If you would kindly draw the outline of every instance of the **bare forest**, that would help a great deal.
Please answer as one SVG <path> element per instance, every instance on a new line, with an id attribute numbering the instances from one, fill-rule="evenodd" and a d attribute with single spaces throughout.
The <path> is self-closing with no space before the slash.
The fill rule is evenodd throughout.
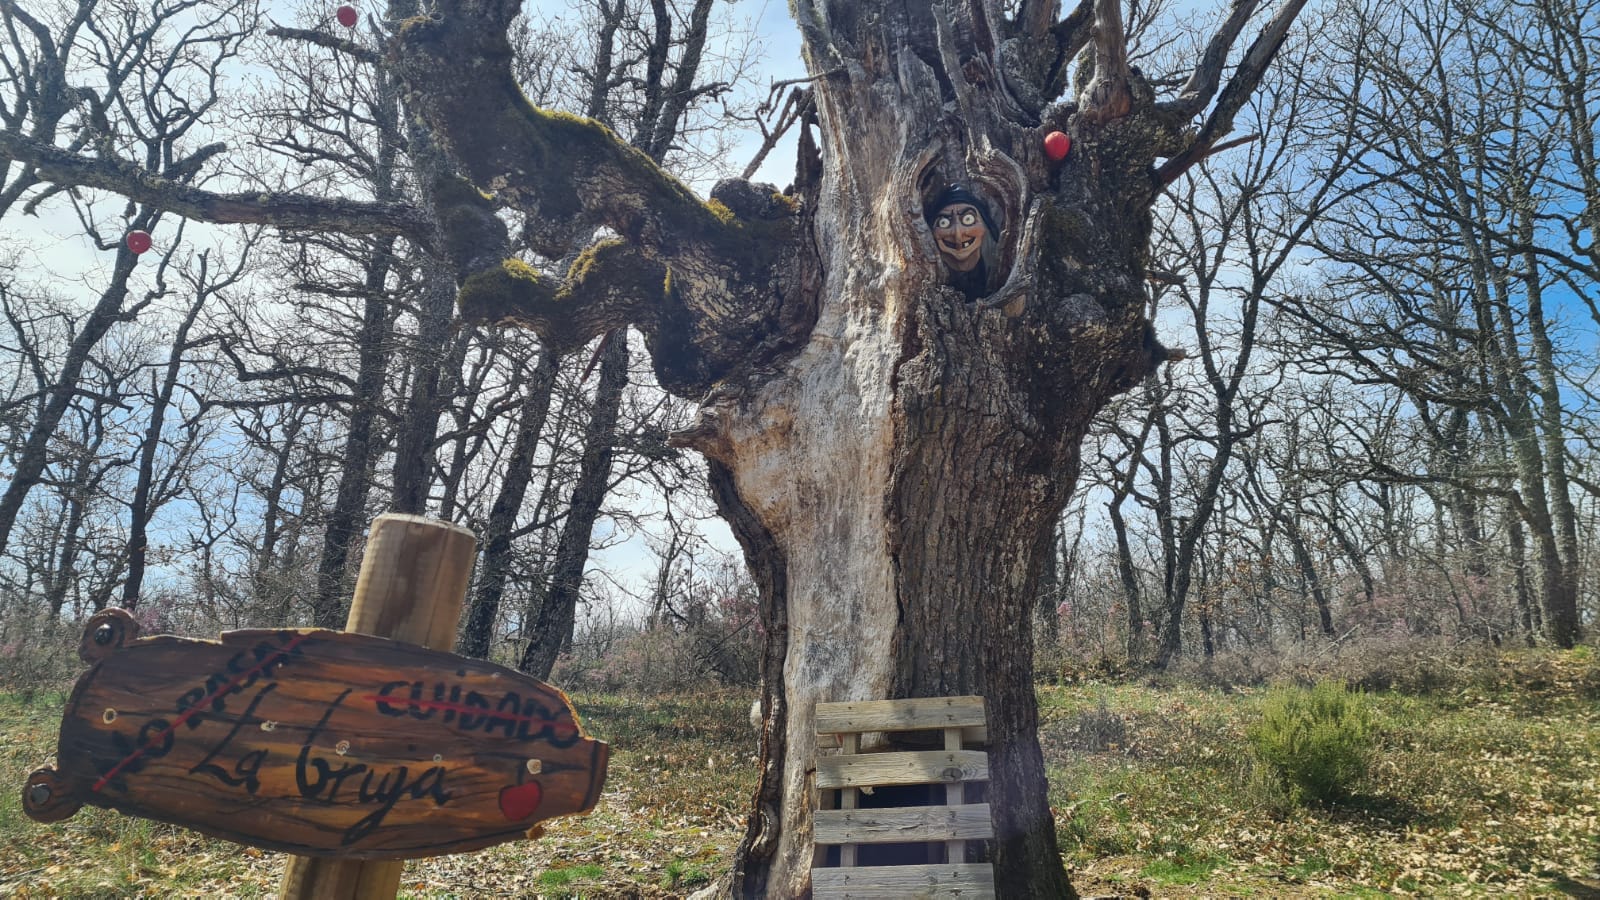
<path id="1" fill-rule="evenodd" d="M 760 3 L 698 0 L 358 4 L 354 26 L 299 0 L 0 0 L 0 691 L 31 694 L 70 684 L 81 622 L 108 605 L 130 609 L 148 630 L 200 635 L 251 627 L 343 626 L 368 521 L 389 510 L 465 524 L 480 541 L 457 650 L 594 694 L 759 696 L 761 762 L 726 888 L 732 895 L 789 894 L 810 851 L 793 784 L 816 699 L 988 693 L 995 735 L 1039 731 L 1032 684 L 1192 674 L 1244 686 L 1366 659 L 1455 651 L 1568 650 L 1593 640 L 1600 602 L 1600 6 L 1592 0 L 1291 0 L 1286 4 L 975 0 L 902 15 L 897 4 L 794 3 L 810 77 L 775 79 Z M 973 299 L 944 284 L 921 204 L 964 171 L 996 200 L 1009 279 Z M 1059 873 L 1035 874 L 1070 828 L 1041 792 L 1001 829 L 999 859 L 1022 860 L 1002 896 L 1070 893 Z M 892 598 L 843 612 L 885 668 L 816 659 L 834 593 Z M 1026 796 L 1045 772 L 1031 735 L 994 790 Z M 517 88 L 537 112 L 513 127 L 494 99 Z M 553 147 L 539 171 L 494 178 L 520 164 L 519 143 Z M 1073 135 L 1064 162 L 1047 160 L 1038 142 L 1053 129 Z M 1007 360 L 1037 360 L 1036 382 Z"/>

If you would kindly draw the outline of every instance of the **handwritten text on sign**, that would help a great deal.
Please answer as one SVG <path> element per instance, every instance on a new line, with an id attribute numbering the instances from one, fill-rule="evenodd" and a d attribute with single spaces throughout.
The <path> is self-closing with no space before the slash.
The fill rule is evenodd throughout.
<path id="1" fill-rule="evenodd" d="M 536 821 L 592 810 L 604 780 L 609 748 L 584 736 L 567 697 L 547 684 L 496 665 L 375 637 L 326 631 L 241 631 L 224 634 L 217 643 L 162 636 L 138 638 L 136 622 L 121 610 L 107 610 L 90 620 L 80 652 L 95 666 L 80 678 L 64 714 L 56 766 L 35 771 L 24 788 L 24 808 L 35 820 L 52 821 L 69 816 L 85 803 L 175 823 L 238 842 L 300 854 L 364 858 L 407 858 L 476 849 L 519 837 Z"/>

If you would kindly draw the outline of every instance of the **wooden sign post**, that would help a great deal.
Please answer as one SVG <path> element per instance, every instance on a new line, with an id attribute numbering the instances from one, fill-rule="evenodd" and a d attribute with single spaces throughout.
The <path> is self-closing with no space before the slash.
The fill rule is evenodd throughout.
<path id="1" fill-rule="evenodd" d="M 344 630 L 404 641 L 437 650 L 452 651 L 476 553 L 476 537 L 470 530 L 418 517 L 390 513 L 373 521 Z M 363 861 L 297 857 L 289 859 L 279 892 L 280 900 L 316 900 L 323 897 L 345 900 L 390 900 L 396 897 L 404 868 L 404 861 Z"/>
<path id="2" fill-rule="evenodd" d="M 345 632 L 283 629 L 229 632 L 216 641 L 139 635 L 137 622 L 123 610 L 104 610 L 89 621 L 79 653 L 94 666 L 80 678 L 64 713 L 56 765 L 34 771 L 24 789 L 24 811 L 41 822 L 67 818 L 85 803 L 186 826 L 228 840 L 294 853 L 280 889 L 285 898 L 394 898 L 405 859 L 477 849 L 521 837 L 539 820 L 592 810 L 604 780 L 609 748 L 584 736 L 567 697 L 545 683 L 497 665 L 450 655 L 473 558 L 473 536 L 464 529 L 414 516 L 386 515 L 374 521 Z"/>

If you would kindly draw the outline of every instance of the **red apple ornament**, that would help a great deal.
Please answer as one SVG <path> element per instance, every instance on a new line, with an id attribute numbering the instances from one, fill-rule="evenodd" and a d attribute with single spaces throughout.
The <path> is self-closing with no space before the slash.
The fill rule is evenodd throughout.
<path id="1" fill-rule="evenodd" d="M 127 248 L 134 254 L 139 255 L 144 253 L 151 249 L 152 243 L 151 235 L 147 232 L 142 230 L 134 230 L 127 233 L 125 240 Z"/>
<path id="2" fill-rule="evenodd" d="M 1044 139 L 1043 143 L 1046 154 L 1052 162 L 1059 162 L 1067 156 L 1071 147 L 1071 139 L 1061 131 L 1051 131 Z"/>
<path id="3" fill-rule="evenodd" d="M 353 27 L 357 24 L 358 18 L 358 13 L 355 7 L 348 5 L 341 5 L 336 12 L 336 20 L 343 26 L 347 28 Z"/>

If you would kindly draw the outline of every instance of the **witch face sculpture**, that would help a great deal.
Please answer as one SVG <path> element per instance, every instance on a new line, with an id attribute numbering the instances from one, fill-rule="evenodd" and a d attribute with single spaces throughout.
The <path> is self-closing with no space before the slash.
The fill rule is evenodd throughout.
<path id="1" fill-rule="evenodd" d="M 947 205 L 938 210 L 933 226 L 934 235 L 938 248 L 946 263 L 952 270 L 960 272 L 970 271 L 979 264 L 983 241 L 987 239 L 987 229 L 976 206 L 969 203 L 959 202 Z"/>
<path id="2" fill-rule="evenodd" d="M 925 208 L 925 217 L 932 232 L 942 260 L 952 275 L 950 283 L 973 299 L 988 293 L 988 281 L 995 265 L 998 249 L 999 231 L 984 201 L 964 185 L 952 184 L 939 193 Z"/>

